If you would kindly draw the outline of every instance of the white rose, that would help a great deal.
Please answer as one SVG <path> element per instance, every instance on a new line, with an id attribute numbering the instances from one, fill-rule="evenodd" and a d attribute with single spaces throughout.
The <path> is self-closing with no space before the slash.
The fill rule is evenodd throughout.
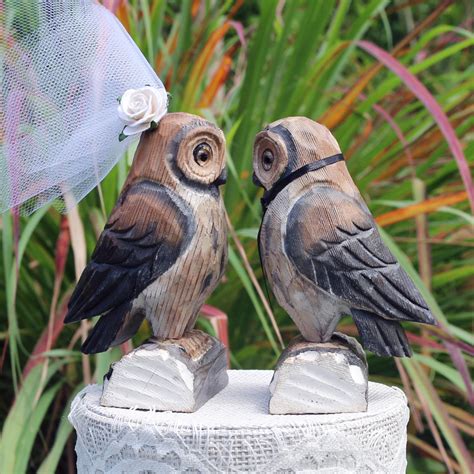
<path id="1" fill-rule="evenodd" d="M 167 112 L 168 99 L 167 94 L 164 88 L 157 88 L 148 86 L 138 89 L 130 89 L 125 92 L 121 98 L 118 108 L 118 115 L 124 121 L 126 125 L 121 133 L 127 136 L 143 132 L 151 127 L 152 122 L 157 123 Z"/>

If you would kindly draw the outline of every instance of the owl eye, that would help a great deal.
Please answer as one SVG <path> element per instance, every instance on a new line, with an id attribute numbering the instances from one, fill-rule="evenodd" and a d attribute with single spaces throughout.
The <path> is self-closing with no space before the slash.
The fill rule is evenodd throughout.
<path id="1" fill-rule="evenodd" d="M 265 149 L 262 155 L 262 164 L 263 168 L 265 171 L 269 171 L 272 167 L 274 162 L 274 157 L 273 152 L 269 149 Z"/>
<path id="2" fill-rule="evenodd" d="M 203 166 L 210 160 L 212 152 L 211 148 L 208 144 L 204 142 L 205 143 L 201 143 L 194 148 L 193 152 L 194 160 L 199 166 Z"/>

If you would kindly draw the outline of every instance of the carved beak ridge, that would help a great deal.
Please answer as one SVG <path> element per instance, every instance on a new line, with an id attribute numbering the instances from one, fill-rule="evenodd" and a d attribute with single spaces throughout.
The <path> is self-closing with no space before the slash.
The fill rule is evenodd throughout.
<path id="1" fill-rule="evenodd" d="M 257 177 L 255 173 L 255 171 L 252 176 L 252 180 L 254 185 L 258 187 L 263 187 L 262 183 L 260 181 Z"/>
<path id="2" fill-rule="evenodd" d="M 219 176 L 213 184 L 217 186 L 220 186 L 226 183 L 227 179 L 227 170 L 225 167 Z"/>

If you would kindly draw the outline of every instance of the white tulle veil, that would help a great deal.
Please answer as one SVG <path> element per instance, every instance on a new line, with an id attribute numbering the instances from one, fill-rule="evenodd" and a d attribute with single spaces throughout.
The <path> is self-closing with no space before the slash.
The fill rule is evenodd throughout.
<path id="1" fill-rule="evenodd" d="M 117 113 L 117 99 L 128 89 L 149 85 L 162 89 L 162 83 L 128 34 L 113 14 L 93 0 L 5 0 L 0 5 L 0 59 L 1 81 L 0 104 L 0 213 L 15 206 L 25 215 L 52 201 L 64 209 L 66 195 L 68 204 L 77 202 L 102 180 L 124 153 L 131 140 L 118 141 L 123 125 Z"/>

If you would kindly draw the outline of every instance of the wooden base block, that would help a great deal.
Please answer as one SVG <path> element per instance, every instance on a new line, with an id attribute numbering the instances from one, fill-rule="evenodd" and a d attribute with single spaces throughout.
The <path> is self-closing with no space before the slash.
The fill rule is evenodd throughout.
<path id="1" fill-rule="evenodd" d="M 104 379 L 103 393 L 100 402 L 101 406 L 163 411 L 194 412 L 226 386 L 228 382 L 226 349 L 219 340 L 199 330 L 191 330 L 180 339 L 170 340 L 157 340 L 152 338 L 112 365 L 110 370 Z"/>
<path id="2" fill-rule="evenodd" d="M 365 354 L 361 346 L 355 339 L 340 333 L 334 333 L 330 341 L 325 343 L 315 343 L 306 341 L 300 336 L 294 339 L 280 356 L 270 386 L 271 398 L 269 404 L 269 413 L 274 414 L 321 414 L 363 412 L 367 411 L 368 372 Z"/>

